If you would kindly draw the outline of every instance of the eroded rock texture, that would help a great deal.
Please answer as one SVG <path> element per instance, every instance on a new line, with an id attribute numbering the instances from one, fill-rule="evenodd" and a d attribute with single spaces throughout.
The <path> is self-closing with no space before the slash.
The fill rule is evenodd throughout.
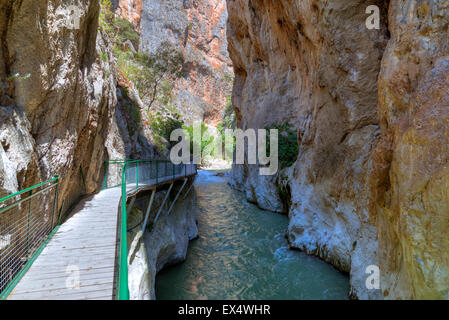
<path id="1" fill-rule="evenodd" d="M 374 162 L 371 190 L 373 195 L 372 216 L 377 223 L 379 238 L 379 258 L 382 272 L 381 287 L 386 298 L 449 299 L 449 240 L 447 236 L 449 227 L 449 148 L 448 143 L 449 129 L 449 1 L 403 1 L 392 1 L 389 13 L 389 24 L 391 39 L 386 50 L 379 79 L 379 114 L 382 131 L 382 137 L 373 156 Z"/>
<path id="2" fill-rule="evenodd" d="M 449 64 L 448 47 L 449 3 L 445 1 L 374 1 L 368 4 L 364 1 L 261 1 L 237 0 L 228 2 L 230 21 L 229 35 L 230 53 L 235 66 L 236 76 L 233 98 L 240 128 L 258 128 L 275 123 L 288 121 L 297 128 L 300 150 L 296 164 L 281 173 L 287 176 L 290 195 L 289 208 L 282 207 L 273 192 L 279 181 L 276 177 L 261 179 L 255 169 L 249 166 L 235 167 L 233 184 L 247 193 L 247 197 L 261 206 L 276 211 L 289 211 L 290 221 L 287 235 L 292 246 L 320 256 L 351 275 L 351 296 L 361 298 L 448 298 L 449 268 L 448 241 L 448 148 Z M 380 266 L 382 290 L 367 290 L 365 269 L 371 264 Z M 366 30 L 367 5 L 377 5 L 380 9 L 380 30 Z"/>
<path id="3" fill-rule="evenodd" d="M 177 0 L 171 1 L 159 0 L 143 1 L 141 25 L 141 50 L 145 52 L 155 52 L 163 42 L 168 41 L 185 53 L 187 76 L 176 83 L 174 104 L 188 122 L 203 120 L 207 123 L 215 125 L 221 120 L 221 113 L 226 103 L 226 98 L 231 95 L 233 72 L 227 49 L 226 30 L 227 13 L 225 0 Z"/>
<path id="4" fill-rule="evenodd" d="M 112 0 L 113 8 L 116 13 L 129 21 L 133 24 L 137 31 L 140 31 L 140 27 L 142 11 L 142 4 L 143 0 Z"/>
<path id="5" fill-rule="evenodd" d="M 289 122 L 298 130 L 299 154 L 295 164 L 281 173 L 287 176 L 291 195 L 290 206 L 286 209 L 276 192 L 277 178 L 261 178 L 257 167 L 243 166 L 234 170 L 234 183 L 247 192 L 247 197 L 264 208 L 276 211 L 289 211 L 288 239 L 292 246 L 321 257 L 351 275 L 351 296 L 361 298 L 379 298 L 379 290 L 368 291 L 365 286 L 365 268 L 370 265 L 378 265 L 376 228 L 369 222 L 368 201 L 368 175 L 371 164 L 369 156 L 376 144 L 380 133 L 377 114 L 377 81 L 381 60 L 388 38 L 386 15 L 387 5 L 382 1 L 372 1 L 381 8 L 381 30 L 368 30 L 365 26 L 367 3 L 360 0 L 251 1 L 247 0 L 228 1 L 229 22 L 228 37 L 230 55 L 234 65 L 236 78 L 233 94 L 233 104 L 237 114 L 238 126 L 244 129 L 257 128 Z"/>
<path id="6" fill-rule="evenodd" d="M 172 205 L 172 200 L 168 201 L 163 209 L 159 219 L 150 232 L 148 229 L 142 234 L 143 217 L 150 195 L 142 195 L 140 199 L 136 202 L 140 210 L 135 208 L 131 214 L 129 220 L 129 226 L 133 229 L 128 232 L 128 237 L 130 246 L 128 259 L 129 263 L 129 278 L 130 296 L 132 300 L 156 300 L 155 283 L 157 273 L 164 268 L 181 262 L 185 260 L 187 253 L 187 249 L 190 241 L 198 236 L 197 219 L 198 210 L 197 205 L 197 198 L 194 188 L 184 200 L 183 196 L 179 198 L 170 215 L 167 215 L 168 208 Z M 153 210 L 150 215 L 150 221 L 154 221 L 154 218 L 166 194 L 166 190 L 156 194 Z M 180 185 L 177 185 L 173 193 L 179 191 Z"/>
<path id="7" fill-rule="evenodd" d="M 76 0 L 66 1 L 0 0 L 0 7 L 0 133 L 0 164 L 0 194 L 17 191 L 58 174 L 62 179 L 60 190 L 60 206 L 63 198 L 67 208 L 79 195 L 95 191 L 99 184 L 105 152 L 104 142 L 106 137 L 108 124 L 112 116 L 111 111 L 115 103 L 115 82 L 108 63 L 99 58 L 100 53 L 104 53 L 112 60 L 109 46 L 98 30 L 99 1 L 86 1 Z M 77 6 L 80 14 L 79 29 L 69 17 L 73 13 L 69 6 Z"/>

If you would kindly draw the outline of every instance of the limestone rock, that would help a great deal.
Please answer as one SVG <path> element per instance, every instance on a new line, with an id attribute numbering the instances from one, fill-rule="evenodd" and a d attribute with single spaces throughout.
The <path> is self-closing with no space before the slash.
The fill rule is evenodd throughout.
<path id="1" fill-rule="evenodd" d="M 110 64 L 99 58 L 100 53 L 106 53 L 110 62 L 112 58 L 107 39 L 98 30 L 99 1 L 61 0 L 41 1 L 26 0 L 22 1 L 0 0 L 0 31 L 2 35 L 0 48 L 0 106 L 2 116 L 10 117 L 7 122 L 2 122 L 2 126 L 7 126 L 6 130 L 2 130 L 2 140 L 10 145 L 9 151 L 2 150 L 3 170 L 11 163 L 16 163 L 6 169 L 6 182 L 4 170 L 0 173 L 3 178 L 3 186 L 13 186 L 17 189 L 22 189 L 42 180 L 48 179 L 58 174 L 62 179 L 59 205 L 65 198 L 65 209 L 81 194 L 94 192 L 100 183 L 105 152 L 104 143 L 115 100 L 115 83 Z M 60 12 L 69 12 L 69 6 L 77 6 L 80 14 L 79 28 L 70 22 L 70 18 Z M 12 187 L 5 187 L 10 191 Z"/>
<path id="2" fill-rule="evenodd" d="M 143 0 L 112 0 L 111 2 L 116 13 L 122 17 L 126 19 L 132 23 L 136 29 L 136 30 L 140 32 L 140 26 L 142 15 L 142 6 Z"/>
<path id="3" fill-rule="evenodd" d="M 221 120 L 221 112 L 226 103 L 226 98 L 231 95 L 233 73 L 227 49 L 226 29 L 227 13 L 225 0 L 199 1 L 173 0 L 174 1 L 155 0 L 143 2 L 141 25 L 141 42 L 140 46 L 142 51 L 152 53 L 158 49 L 162 42 L 168 41 L 185 54 L 187 77 L 178 80 L 175 86 L 175 106 L 189 123 L 203 119 L 208 124 L 217 125 Z"/>
<path id="4" fill-rule="evenodd" d="M 365 267 L 378 264 L 376 228 L 369 221 L 367 184 L 370 167 L 370 153 L 377 143 L 379 132 L 377 112 L 377 79 L 383 52 L 388 40 L 386 13 L 387 7 L 384 1 L 373 1 L 381 10 L 381 30 L 368 30 L 365 26 L 367 3 L 359 0 L 256 1 L 238 0 L 228 2 L 229 25 L 228 30 L 229 50 L 236 76 L 233 94 L 233 106 L 236 111 L 238 127 L 259 129 L 270 125 L 288 122 L 298 131 L 299 154 L 296 163 L 282 174 L 287 175 L 291 194 L 289 216 L 288 238 L 291 246 L 321 257 L 351 275 L 351 296 L 361 298 L 380 298 L 379 290 L 369 291 L 365 286 Z M 273 196 L 278 179 L 260 178 L 257 167 L 245 165 L 234 172 L 235 181 L 247 190 L 247 198 L 268 209 L 267 200 L 277 211 L 283 211 L 281 200 Z"/>
<path id="5" fill-rule="evenodd" d="M 372 218 L 377 224 L 379 239 L 379 259 L 381 270 L 381 286 L 384 297 L 392 299 L 449 299 L 449 241 L 448 237 L 449 205 L 448 189 L 449 179 L 449 148 L 448 143 L 449 129 L 449 40 L 447 27 L 449 23 L 449 3 L 445 1 L 421 1 L 409 0 L 401 3 L 391 2 L 389 14 L 389 26 L 391 38 L 384 55 L 379 81 L 379 113 L 382 137 L 373 156 L 373 170 L 370 189 L 372 196 L 371 208 Z"/>
<path id="6" fill-rule="evenodd" d="M 165 267 L 184 261 L 186 257 L 189 241 L 198 236 L 197 219 L 196 193 L 193 189 L 185 200 L 181 196 L 168 217 L 166 214 L 171 202 L 168 202 L 163 210 L 159 219 L 149 232 L 148 228 L 142 236 L 142 223 L 138 224 L 142 219 L 144 209 L 146 202 L 142 202 L 141 210 L 135 210 L 128 220 L 129 226 L 135 226 L 137 227 L 128 233 L 128 242 L 130 246 L 129 255 L 129 281 L 130 295 L 132 300 L 156 300 L 156 294 L 154 286 L 157 273 Z M 165 191 L 157 193 L 150 220 L 153 221 L 155 215 L 161 204 L 166 192 Z"/>

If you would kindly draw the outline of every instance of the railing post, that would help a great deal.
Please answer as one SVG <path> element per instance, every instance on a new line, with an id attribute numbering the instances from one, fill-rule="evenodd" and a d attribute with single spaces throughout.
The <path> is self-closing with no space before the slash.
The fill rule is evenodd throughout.
<path id="1" fill-rule="evenodd" d="M 104 163 L 104 182 L 103 186 L 105 190 L 107 187 L 107 175 L 108 167 L 108 163 L 106 160 Z"/>
<path id="2" fill-rule="evenodd" d="M 55 214 L 57 210 L 58 197 L 59 191 L 59 176 L 55 176 L 57 183 L 55 191 L 54 200 L 53 209 L 53 213 L 51 221 L 51 225 L 52 231 L 55 226 L 54 225 L 54 220 Z"/>
<path id="3" fill-rule="evenodd" d="M 126 161 L 123 167 L 122 178 L 122 192 L 121 215 L 121 231 L 120 233 L 121 237 L 120 242 L 120 259 L 119 282 L 119 300 L 129 300 L 128 274 L 128 266 L 127 241 L 127 211 L 126 204 L 127 200 L 126 195 L 126 170 L 127 164 Z"/>
<path id="4" fill-rule="evenodd" d="M 30 224 L 31 206 L 32 197 L 29 200 L 28 206 L 27 223 L 27 256 L 29 253 L 29 242 Z M 33 190 L 30 191 L 30 198 L 32 196 L 33 192 Z"/>

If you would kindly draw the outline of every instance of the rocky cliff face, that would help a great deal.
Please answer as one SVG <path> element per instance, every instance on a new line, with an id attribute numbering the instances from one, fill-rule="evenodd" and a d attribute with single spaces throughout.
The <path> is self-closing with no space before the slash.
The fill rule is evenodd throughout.
<path id="1" fill-rule="evenodd" d="M 156 224 L 150 230 L 148 229 L 142 234 L 142 228 L 143 212 L 145 212 L 149 197 L 149 195 L 144 195 L 136 203 L 139 208 L 136 207 L 131 213 L 129 221 L 130 227 L 136 226 L 128 232 L 130 247 L 128 259 L 129 263 L 129 280 L 130 296 L 132 300 L 156 300 L 155 283 L 157 273 L 165 267 L 179 263 L 185 260 L 187 253 L 187 249 L 190 241 L 198 236 L 197 219 L 197 200 L 195 190 L 191 190 L 185 200 L 181 195 L 169 216 L 166 214 L 168 209 L 173 203 L 168 201 L 162 212 L 160 217 Z M 167 191 L 163 191 L 156 194 L 154 205 L 154 209 L 150 216 L 150 221 L 153 221 Z M 189 186 L 188 184 L 185 190 L 188 190 Z"/>
<path id="2" fill-rule="evenodd" d="M 22 1 L 0 0 L 0 133 L 0 196 L 22 189 L 58 174 L 62 179 L 59 199 L 65 199 L 66 207 L 82 193 L 90 193 L 98 188 L 105 151 L 104 144 L 113 108 L 116 102 L 115 84 L 109 63 L 99 58 L 102 52 L 111 62 L 110 48 L 98 28 L 99 1 L 38 1 L 26 0 Z M 76 26 L 76 20 L 68 19 L 73 13 L 69 6 L 77 6 L 80 15 L 79 26 Z"/>
<path id="3" fill-rule="evenodd" d="M 141 18 L 142 14 L 142 4 L 143 0 L 113 0 L 111 1 L 114 10 L 117 14 L 131 22 L 133 24 L 137 31 L 140 31 Z"/>
<path id="4" fill-rule="evenodd" d="M 287 235 L 291 246 L 319 256 L 345 271 L 351 272 L 351 297 L 400 299 L 409 298 L 448 298 L 449 262 L 447 232 L 448 194 L 447 143 L 449 84 L 448 32 L 449 14 L 447 1 L 405 1 L 401 2 L 375 1 L 369 4 L 380 7 L 380 30 L 368 30 L 365 26 L 367 4 L 363 1 L 261 1 L 238 0 L 228 1 L 229 19 L 229 49 L 236 73 L 233 100 L 240 128 L 259 128 L 275 123 L 289 122 L 298 129 L 299 154 L 295 164 L 281 173 L 287 181 L 290 198 L 286 209 L 276 190 L 280 178 L 260 177 L 253 166 L 238 166 L 233 170 L 233 185 L 247 192 L 247 198 L 270 210 L 289 212 L 290 222 Z M 365 284 L 368 265 L 380 265 L 381 290 L 368 290 Z"/>
<path id="5" fill-rule="evenodd" d="M 448 166 L 449 104 L 449 5 L 447 1 L 410 1 L 400 3 L 392 1 L 389 12 L 389 26 L 391 37 L 384 55 L 379 76 L 379 116 L 382 134 L 373 157 L 373 171 L 370 189 L 372 196 L 371 210 L 373 219 L 377 224 L 379 239 L 379 259 L 382 273 L 381 284 L 384 297 L 391 298 L 448 299 L 449 267 L 449 243 L 448 234 L 449 200 L 448 194 L 449 172 Z"/>
<path id="6" fill-rule="evenodd" d="M 188 123 L 197 120 L 205 120 L 206 123 L 216 125 L 221 119 L 221 113 L 226 103 L 226 98 L 231 95 L 233 72 L 227 50 L 226 29 L 227 13 L 225 0 L 176 0 L 172 1 L 154 0 L 142 1 L 141 34 L 141 50 L 145 52 L 155 52 L 163 42 L 168 41 L 183 51 L 186 59 L 187 76 L 175 83 L 175 97 L 174 105 L 182 114 Z"/>
<path id="7" fill-rule="evenodd" d="M 257 128 L 288 122 L 298 130 L 299 155 L 296 162 L 291 168 L 283 170 L 282 175 L 287 176 L 287 188 L 290 192 L 289 207 L 285 209 L 276 188 L 278 181 L 275 177 L 261 177 L 256 166 L 243 166 L 234 169 L 234 185 L 246 191 L 248 198 L 263 208 L 275 211 L 288 211 L 290 219 L 288 238 L 291 246 L 319 256 L 351 275 L 351 295 L 360 298 L 379 298 L 379 290 L 368 291 L 365 286 L 365 268 L 370 265 L 378 265 L 376 229 L 369 221 L 367 185 L 371 164 L 369 156 L 376 144 L 380 132 L 377 115 L 377 81 L 382 55 L 388 40 L 386 5 L 383 1 L 373 1 L 383 10 L 381 30 L 366 30 L 365 25 L 365 1 L 359 1 L 256 1 L 228 1 L 229 21 L 229 52 L 234 64 L 236 76 L 233 94 L 233 104 L 237 114 L 238 126 L 244 129 Z"/>

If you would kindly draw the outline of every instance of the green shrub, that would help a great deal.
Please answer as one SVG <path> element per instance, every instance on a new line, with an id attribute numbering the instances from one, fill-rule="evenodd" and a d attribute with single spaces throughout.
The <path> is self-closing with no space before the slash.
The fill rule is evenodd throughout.
<path id="1" fill-rule="evenodd" d="M 101 52 L 100 54 L 99 52 L 99 57 L 102 61 L 107 62 L 108 62 L 109 59 L 107 53 Z"/>
<path id="2" fill-rule="evenodd" d="M 265 128 L 267 131 L 267 138 L 270 133 L 270 129 L 278 129 L 278 151 L 280 167 L 282 169 L 287 168 L 293 165 L 297 158 L 299 151 L 298 143 L 297 138 L 297 134 L 296 130 L 292 129 L 290 124 L 286 122 L 282 124 L 270 126 Z M 268 138 L 267 141 L 267 156 L 270 151 L 270 139 Z"/>
<path id="3" fill-rule="evenodd" d="M 135 30 L 133 24 L 126 19 L 120 17 L 116 17 L 112 23 L 112 27 L 115 33 L 114 40 L 117 44 L 122 45 L 129 40 L 133 45 L 137 51 L 139 47 L 140 38 L 139 34 Z"/>
<path id="4" fill-rule="evenodd" d="M 142 119 L 141 114 L 140 107 L 129 98 L 128 89 L 127 87 L 121 87 L 122 97 L 123 95 L 122 104 L 128 116 L 129 114 L 129 121 L 127 121 L 129 135 L 132 136 L 141 128 L 141 121 Z"/>
<path id="5" fill-rule="evenodd" d="M 194 129 L 194 126 L 183 126 L 184 131 L 189 135 L 190 141 L 190 151 L 192 155 L 194 151 L 194 145 L 199 146 L 200 146 L 201 154 L 202 155 L 206 148 L 210 147 L 214 142 L 215 140 L 216 139 L 212 136 L 208 136 L 208 128 L 202 121 L 200 125 L 201 127 L 201 133 L 200 140 L 198 140 L 196 136 L 195 138 L 193 133 Z"/>
<path id="6" fill-rule="evenodd" d="M 166 109 L 167 110 L 160 111 L 160 110 L 152 114 L 148 113 L 149 121 L 149 125 L 154 133 L 157 147 L 161 151 L 165 150 L 165 145 L 166 144 L 162 143 L 162 137 L 164 141 L 170 142 L 170 136 L 172 132 L 177 129 L 181 129 L 184 124 L 182 117 L 177 111 L 173 111 Z"/>

